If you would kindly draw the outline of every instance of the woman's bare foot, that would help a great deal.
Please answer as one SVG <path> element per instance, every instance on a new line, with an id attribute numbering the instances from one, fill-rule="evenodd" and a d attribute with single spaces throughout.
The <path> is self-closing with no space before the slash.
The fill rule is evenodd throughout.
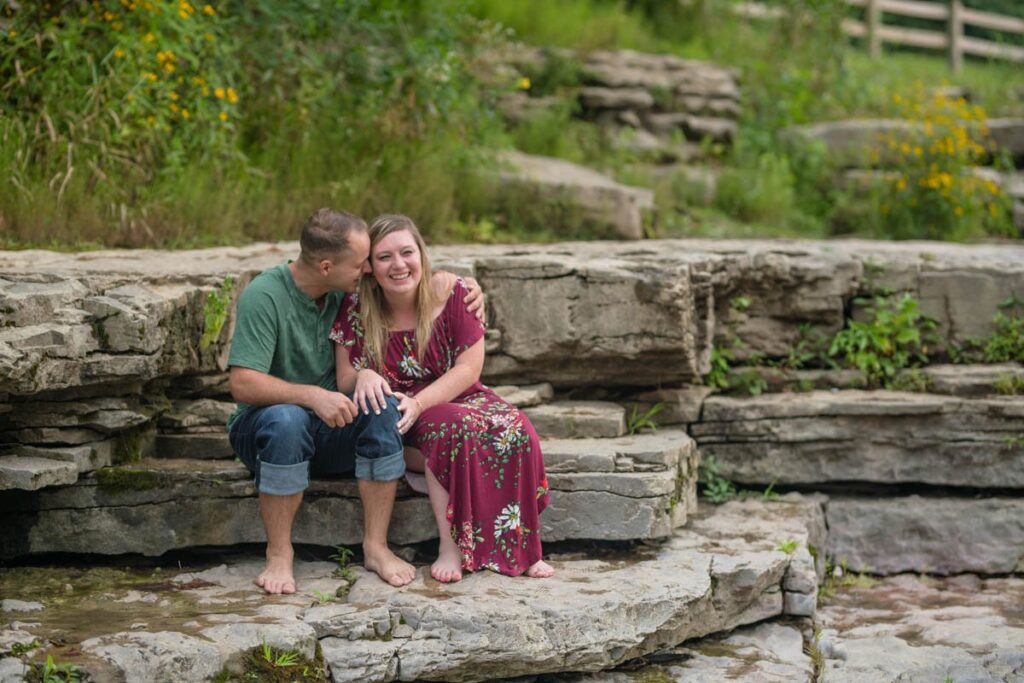
<path id="1" fill-rule="evenodd" d="M 457 546 L 452 542 L 440 545 L 438 558 L 431 567 L 431 576 L 436 580 L 442 583 L 447 583 L 460 581 L 462 577 L 461 568 L 461 554 Z"/>
<path id="2" fill-rule="evenodd" d="M 415 576 L 415 567 L 397 556 L 387 547 L 375 547 L 364 544 L 364 566 L 377 574 L 383 580 L 392 586 L 399 587 L 409 584 Z"/>
<path id="3" fill-rule="evenodd" d="M 540 560 L 534 564 L 524 573 L 531 578 L 545 578 L 553 576 L 555 572 L 555 569 L 542 560 Z"/>
<path id="4" fill-rule="evenodd" d="M 296 586 L 293 573 L 293 555 L 272 555 L 268 554 L 266 568 L 254 580 L 255 584 L 261 587 L 267 594 L 291 594 L 296 592 Z"/>

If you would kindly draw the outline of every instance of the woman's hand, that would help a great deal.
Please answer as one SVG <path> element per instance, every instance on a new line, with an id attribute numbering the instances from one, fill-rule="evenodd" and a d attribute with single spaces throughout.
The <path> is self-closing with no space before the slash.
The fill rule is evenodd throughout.
<path id="1" fill-rule="evenodd" d="M 381 410 L 386 408 L 386 397 L 394 394 L 386 380 L 376 372 L 370 369 L 364 369 L 357 372 L 353 401 L 364 414 L 368 414 L 371 408 L 375 414 L 380 414 Z"/>
<path id="2" fill-rule="evenodd" d="M 397 409 L 402 415 L 397 424 L 398 431 L 404 435 L 415 423 L 423 411 L 422 403 L 415 397 L 399 392 L 395 392 L 394 396 L 399 399 L 400 403 Z"/>

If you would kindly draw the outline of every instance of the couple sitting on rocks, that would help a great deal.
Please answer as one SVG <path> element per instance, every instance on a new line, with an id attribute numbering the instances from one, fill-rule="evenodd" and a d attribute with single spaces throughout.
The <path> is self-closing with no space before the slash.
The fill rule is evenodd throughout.
<path id="1" fill-rule="evenodd" d="M 390 551 L 386 539 L 398 482 L 406 471 L 422 472 L 440 534 L 439 555 L 430 574 L 442 583 L 461 580 L 463 570 L 489 569 L 509 575 L 550 576 L 554 570 L 542 560 L 538 516 L 550 501 L 538 437 L 526 417 L 479 382 L 484 359 L 483 295 L 477 283 L 444 272 L 432 273 L 422 237 L 411 219 L 398 215 L 382 215 L 368 228 L 362 218 L 343 212 L 323 208 L 312 215 L 302 229 L 300 258 L 260 273 L 240 296 L 229 359 L 231 392 L 240 405 L 228 423 L 231 446 L 254 475 L 267 539 L 267 567 L 255 580 L 268 594 L 294 593 L 292 526 L 311 475 L 355 472 L 363 508 L 363 547 L 365 566 L 394 587 L 411 583 L 416 569 Z"/>

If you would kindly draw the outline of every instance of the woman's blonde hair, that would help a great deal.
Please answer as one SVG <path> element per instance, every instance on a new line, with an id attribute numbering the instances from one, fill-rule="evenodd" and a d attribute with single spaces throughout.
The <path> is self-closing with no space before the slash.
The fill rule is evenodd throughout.
<path id="1" fill-rule="evenodd" d="M 397 214 L 384 214 L 374 219 L 369 229 L 371 264 L 374 249 L 386 235 L 405 230 L 411 234 L 420 251 L 421 277 L 417 287 L 415 304 L 417 316 L 416 333 L 416 348 L 418 359 L 422 361 L 432 333 L 435 309 L 441 304 L 442 298 L 434 288 L 431 268 L 424 241 L 417 227 L 411 219 L 406 216 Z M 372 367 L 379 371 L 383 366 L 391 320 L 389 308 L 381 288 L 372 276 L 362 277 L 360 288 L 360 310 L 364 332 L 364 349 Z"/>

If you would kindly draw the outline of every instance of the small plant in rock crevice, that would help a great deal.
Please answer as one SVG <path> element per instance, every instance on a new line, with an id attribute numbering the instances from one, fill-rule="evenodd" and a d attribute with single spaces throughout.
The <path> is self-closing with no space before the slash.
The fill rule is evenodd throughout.
<path id="1" fill-rule="evenodd" d="M 1024 363 L 1024 305 L 1024 301 L 1014 294 L 999 304 L 1000 310 L 994 315 L 993 320 L 994 329 L 987 341 L 984 348 L 984 355 L 986 362 L 995 363 L 1015 361 Z"/>
<path id="2" fill-rule="evenodd" d="M 654 433 L 657 429 L 657 424 L 652 419 L 664 409 L 664 404 L 660 403 L 656 403 L 647 410 L 641 413 L 640 405 L 635 404 L 632 406 L 626 420 L 626 430 L 629 435 L 633 435 L 642 430 L 648 430 Z"/>
<path id="3" fill-rule="evenodd" d="M 703 495 L 713 503 L 720 504 L 737 497 L 737 490 L 734 484 L 721 474 L 721 465 L 712 454 L 703 463 L 701 469 L 701 479 L 703 483 Z"/>
<path id="4" fill-rule="evenodd" d="M 840 356 L 846 364 L 861 371 L 870 382 L 889 388 L 900 370 L 927 362 L 929 334 L 937 327 L 936 321 L 920 311 L 919 303 L 908 293 L 898 298 L 887 296 L 875 296 L 871 301 L 861 298 L 855 299 L 854 303 L 867 304 L 868 319 L 864 321 L 850 320 L 847 327 L 836 334 L 829 348 L 829 356 Z"/>
<path id="5" fill-rule="evenodd" d="M 788 555 L 792 555 L 799 547 L 799 541 L 790 538 L 779 542 L 776 549 Z"/>
<path id="6" fill-rule="evenodd" d="M 200 349 L 206 349 L 218 339 L 227 319 L 231 298 L 233 279 L 227 275 L 218 289 L 209 293 L 203 309 L 203 331 L 200 341 Z"/>
<path id="7" fill-rule="evenodd" d="M 355 582 L 356 577 L 351 566 L 351 561 L 354 555 L 352 550 L 342 545 L 335 546 L 335 553 L 328 557 L 338 563 L 334 571 L 334 575 L 347 581 L 351 584 Z"/>
<path id="8" fill-rule="evenodd" d="M 42 663 L 31 663 L 27 681 L 40 681 L 40 683 L 85 683 L 89 680 L 87 675 L 79 671 L 78 667 L 67 663 L 56 663 L 51 655 L 47 655 L 46 661 Z"/>

